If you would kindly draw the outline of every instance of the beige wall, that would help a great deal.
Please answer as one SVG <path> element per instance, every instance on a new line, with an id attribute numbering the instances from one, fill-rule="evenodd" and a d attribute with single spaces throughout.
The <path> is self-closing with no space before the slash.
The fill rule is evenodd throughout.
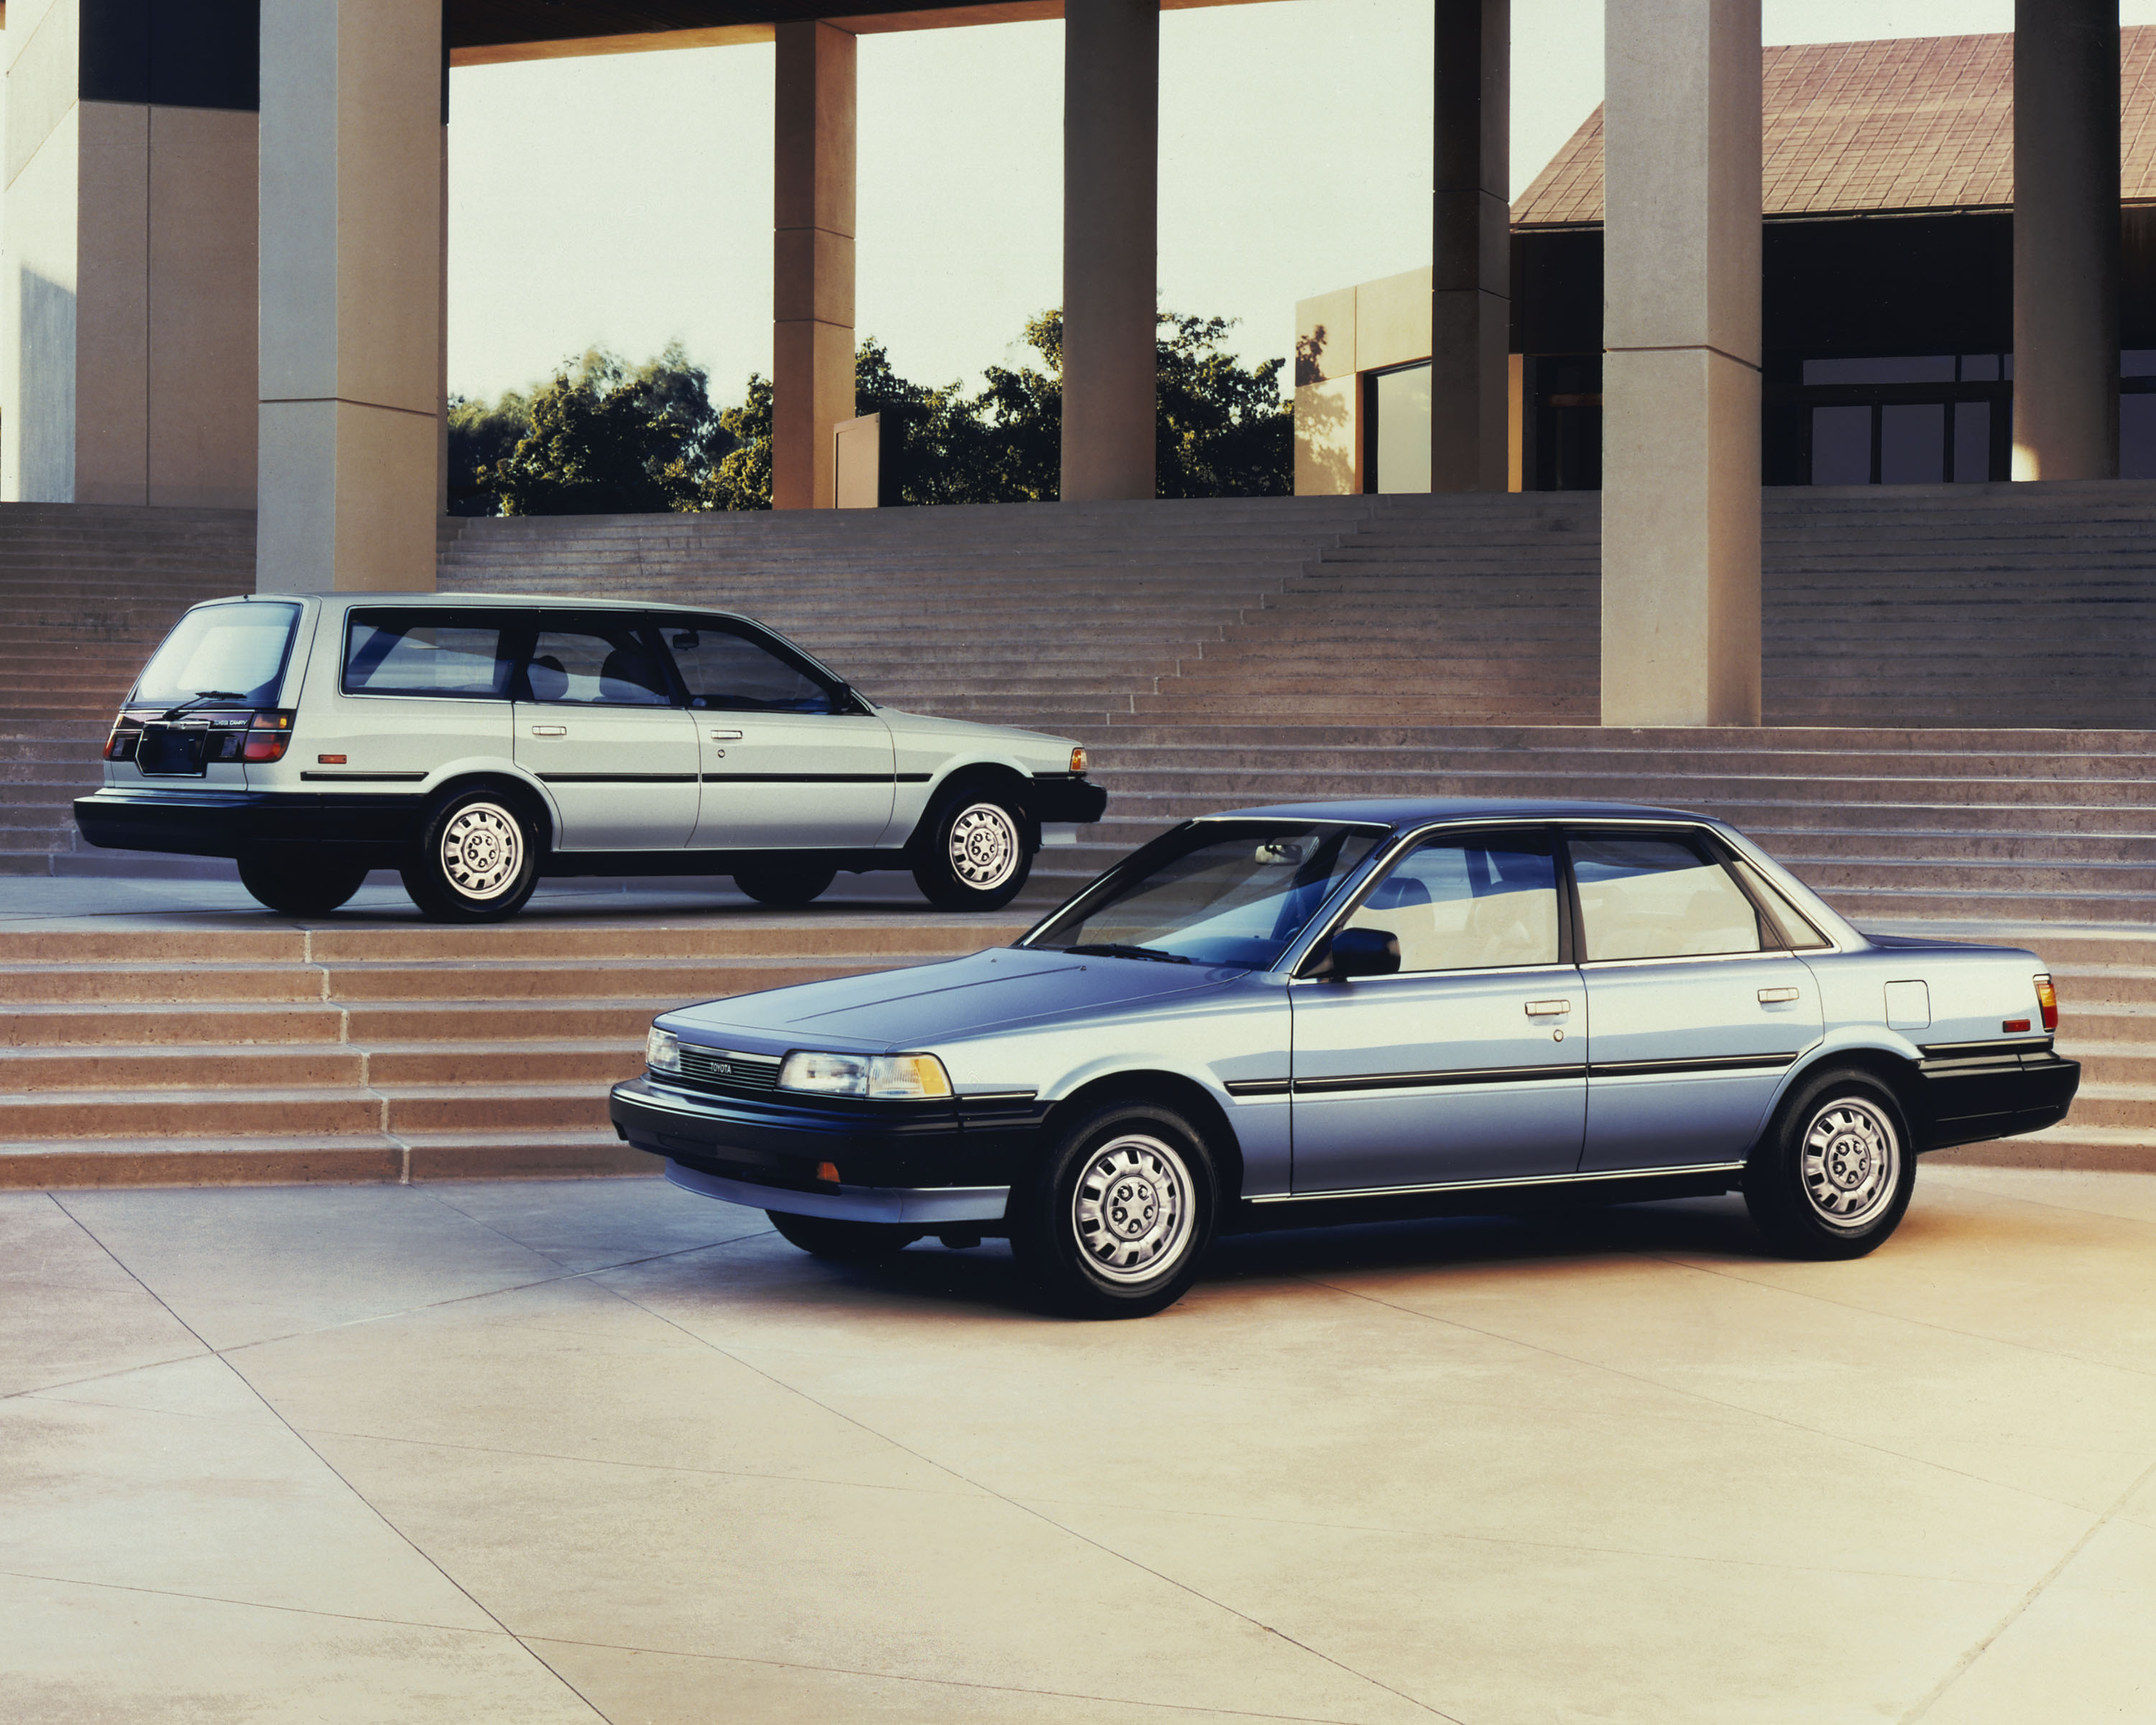
<path id="1" fill-rule="evenodd" d="M 855 418 L 855 265 L 857 43 L 853 34 L 823 23 L 791 23 L 778 28 L 775 67 L 773 496 L 774 508 L 831 508 L 835 500 L 834 428 Z"/>
<path id="2" fill-rule="evenodd" d="M 258 586 L 264 590 L 395 590 L 432 588 L 439 485 L 443 141 L 439 101 L 440 0 L 266 0 L 262 9 L 262 97 L 259 234 L 259 344 Z"/>
<path id="3" fill-rule="evenodd" d="M 0 230 L 0 497 L 13 500 L 251 506 L 255 498 L 255 116 L 247 113 L 77 100 L 80 17 L 75 0 L 12 8 L 8 31 L 7 174 Z"/>

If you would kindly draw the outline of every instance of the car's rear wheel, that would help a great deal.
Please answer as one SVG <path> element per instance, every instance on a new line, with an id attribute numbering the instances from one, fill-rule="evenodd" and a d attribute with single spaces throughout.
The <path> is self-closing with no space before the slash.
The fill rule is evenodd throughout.
<path id="1" fill-rule="evenodd" d="M 1074 1122 L 1062 1135 L 1032 1178 L 1013 1189 L 1009 1217 L 1012 1248 L 1023 1269 L 1050 1304 L 1074 1316 L 1103 1318 L 1147 1317 L 1175 1302 L 1189 1287 L 1213 1234 L 1219 1190 L 1214 1163 L 1200 1132 L 1179 1113 L 1153 1103 L 1130 1102 L 1104 1106 Z"/>
<path id="2" fill-rule="evenodd" d="M 1892 1235 L 1905 1213 L 1914 1186 L 1915 1154 L 1905 1115 L 1887 1086 L 1864 1071 L 1829 1071 L 1803 1084 L 1787 1099 L 1748 1162 L 1743 1186 L 1748 1210 L 1774 1249 L 1789 1256 L 1818 1260 L 1847 1260 L 1870 1253 Z"/>
<path id="3" fill-rule="evenodd" d="M 914 878 L 925 896 L 938 908 L 957 911 L 999 910 L 1014 900 L 1029 877 L 1034 854 L 1029 842 L 1029 824 L 1010 793 L 988 791 L 958 793 L 937 804 L 921 830 L 913 867 Z"/>
<path id="4" fill-rule="evenodd" d="M 920 1231 L 901 1225 L 807 1216 L 777 1211 L 766 1212 L 779 1235 L 798 1249 L 820 1258 L 839 1262 L 870 1262 L 894 1255 L 921 1237 Z"/>
<path id="5" fill-rule="evenodd" d="M 798 908 L 813 902 L 829 888 L 835 878 L 836 870 L 806 859 L 782 859 L 755 865 L 736 871 L 733 877 L 737 887 L 746 896 L 759 903 L 775 907 Z"/>
<path id="6" fill-rule="evenodd" d="M 320 916 L 331 912 L 347 902 L 363 883 L 368 870 L 367 865 L 339 860 L 313 848 L 254 852 L 237 859 L 240 881 L 251 896 L 267 908 L 292 916 Z"/>
<path id="7" fill-rule="evenodd" d="M 482 922 L 505 920 L 522 908 L 536 888 L 538 857 L 537 823 L 513 798 L 489 788 L 476 788 L 449 798 L 427 821 L 416 851 L 399 870 L 405 889 L 424 916 L 436 922 Z"/>

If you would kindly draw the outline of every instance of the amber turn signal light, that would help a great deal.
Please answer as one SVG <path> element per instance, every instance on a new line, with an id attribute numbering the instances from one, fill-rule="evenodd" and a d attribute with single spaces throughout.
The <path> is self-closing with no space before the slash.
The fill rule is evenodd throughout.
<path id="1" fill-rule="evenodd" d="M 1075 775 L 1083 775 L 1087 770 L 1088 759 L 1086 749 L 1081 746 L 1072 747 L 1070 758 L 1070 772 Z"/>
<path id="2" fill-rule="evenodd" d="M 838 1169 L 833 1162 L 824 1161 L 819 1163 L 816 1173 L 817 1180 L 836 1185 L 841 1183 Z"/>
<path id="3" fill-rule="evenodd" d="M 242 761 L 252 763 L 270 763 L 282 759 L 291 741 L 292 715 L 288 711 L 263 711 L 254 714 L 241 752 Z"/>
<path id="4" fill-rule="evenodd" d="M 2035 977 L 2034 981 L 2044 1029 L 2048 1032 L 2056 1032 L 2059 1020 L 2057 997 L 2052 978 L 2047 973 L 2040 973 Z"/>

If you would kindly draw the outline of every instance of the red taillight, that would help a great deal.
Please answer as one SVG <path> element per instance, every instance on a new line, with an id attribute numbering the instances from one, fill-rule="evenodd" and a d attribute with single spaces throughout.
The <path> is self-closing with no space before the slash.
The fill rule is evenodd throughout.
<path id="1" fill-rule="evenodd" d="M 133 759 L 140 737 L 141 726 L 123 711 L 116 717 L 103 751 L 103 758 L 108 761 Z"/>
<path id="2" fill-rule="evenodd" d="M 2055 1032 L 2058 1027 L 2059 1015 L 2056 992 L 2051 977 L 2047 973 L 2039 973 L 2034 979 L 2043 1029 L 2047 1032 Z"/>
<path id="3" fill-rule="evenodd" d="M 270 711 L 254 714 L 243 746 L 241 758 L 248 763 L 265 763 L 280 761 L 289 747 L 291 738 L 292 715 L 287 711 Z"/>

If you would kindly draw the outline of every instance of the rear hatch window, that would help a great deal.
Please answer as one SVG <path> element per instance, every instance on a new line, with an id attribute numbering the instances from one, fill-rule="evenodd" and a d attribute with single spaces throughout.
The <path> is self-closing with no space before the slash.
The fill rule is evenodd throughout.
<path id="1" fill-rule="evenodd" d="M 300 613 L 298 604 L 249 601 L 199 607 L 186 614 L 154 655 L 142 674 L 129 705 L 170 708 L 187 703 L 275 707 Z"/>

